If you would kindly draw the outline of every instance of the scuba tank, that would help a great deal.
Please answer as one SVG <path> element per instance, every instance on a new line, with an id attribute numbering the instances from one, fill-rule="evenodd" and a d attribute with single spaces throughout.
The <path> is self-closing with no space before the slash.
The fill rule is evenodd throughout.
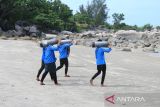
<path id="1" fill-rule="evenodd" d="M 108 47 L 109 43 L 105 41 L 95 41 L 97 42 L 92 42 L 92 46 L 93 48 L 96 47 Z"/>
<path id="2" fill-rule="evenodd" d="M 55 37 L 54 39 L 46 40 L 42 40 L 40 43 L 40 47 L 44 47 L 42 48 L 49 46 L 47 45 L 51 45 L 58 44 L 58 41 Z"/>
<path id="3" fill-rule="evenodd" d="M 41 36 L 45 39 L 50 40 L 48 39 L 56 38 L 58 36 L 54 34 L 47 34 L 43 33 L 42 35 L 44 36 Z"/>
<path id="4" fill-rule="evenodd" d="M 65 40 L 61 40 L 60 44 L 71 43 L 73 41 L 71 40 L 67 39 Z"/>

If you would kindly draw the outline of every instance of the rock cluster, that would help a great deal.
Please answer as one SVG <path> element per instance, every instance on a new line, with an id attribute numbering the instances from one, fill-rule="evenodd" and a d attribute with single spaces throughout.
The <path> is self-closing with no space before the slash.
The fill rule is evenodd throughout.
<path id="1" fill-rule="evenodd" d="M 103 30 L 97 29 L 93 30 L 84 31 L 80 33 L 75 33 L 68 31 L 57 32 L 56 30 L 50 31 L 50 34 L 55 34 L 69 39 L 73 39 L 77 41 L 76 44 L 78 45 L 91 46 L 92 42 L 96 41 L 99 39 L 106 41 L 110 43 L 116 48 L 121 50 L 124 51 L 130 52 L 135 49 L 140 49 L 145 52 L 160 52 L 160 31 L 156 30 L 140 32 L 134 30 L 130 30 L 124 31 L 126 30 L 120 30 L 116 32 L 115 32 L 111 30 Z M 40 32 L 35 25 L 30 25 L 27 23 L 23 21 L 17 21 L 15 24 L 15 29 L 13 30 L 9 30 L 6 32 L 4 32 L 0 27 L 0 35 L 2 35 L 8 38 L 11 37 L 20 37 L 24 36 L 37 37 L 44 37 L 42 36 L 46 34 L 44 33 L 40 33 Z"/>
<path id="2" fill-rule="evenodd" d="M 116 32 L 110 31 L 105 31 L 96 30 L 92 31 L 85 31 L 81 33 L 77 33 L 69 35 L 67 35 L 68 37 L 72 39 L 77 40 L 77 45 L 80 45 L 91 46 L 91 44 L 94 40 L 95 41 L 99 39 L 102 39 L 103 41 L 107 41 L 112 44 L 115 48 L 122 49 L 120 50 L 129 52 L 133 50 L 133 49 L 137 49 L 139 48 L 143 50 L 145 52 L 160 52 L 160 31 L 150 31 L 138 32 L 133 30 L 123 31 L 125 30 L 120 30 Z"/>
<path id="3" fill-rule="evenodd" d="M 5 36 L 9 38 L 10 37 L 17 37 L 15 36 L 19 37 L 28 36 L 32 37 L 36 37 L 40 36 L 40 31 L 38 30 L 36 25 L 31 25 L 24 21 L 18 21 L 15 23 L 15 27 L 14 30 L 9 30 L 5 32 L 1 30 L 3 29 L 0 28 L 0 35 L 1 35 Z"/>

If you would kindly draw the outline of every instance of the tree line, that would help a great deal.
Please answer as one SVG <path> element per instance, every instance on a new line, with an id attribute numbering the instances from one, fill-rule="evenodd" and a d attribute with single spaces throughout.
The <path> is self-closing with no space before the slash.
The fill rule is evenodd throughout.
<path id="1" fill-rule="evenodd" d="M 28 22 L 29 24 L 33 24 L 37 25 L 40 29 L 44 31 L 51 30 L 55 30 L 59 31 L 66 30 L 75 32 L 87 29 L 90 29 L 98 27 L 117 30 L 121 29 L 128 30 L 132 29 L 135 30 L 149 30 L 153 29 L 153 25 L 147 24 L 143 27 L 133 26 L 128 25 L 121 22 L 125 19 L 123 13 L 115 13 L 112 15 L 114 23 L 112 25 L 106 22 L 109 17 L 108 14 L 109 10 L 106 3 L 106 0 L 92 0 L 92 2 L 88 3 L 87 6 L 82 5 L 79 7 L 79 11 L 77 11 L 73 16 L 73 13 L 71 9 L 67 5 L 63 3 L 59 0 L 7 0 L 0 0 L 0 27 L 4 30 L 14 29 L 14 26 L 16 22 L 20 20 Z M 157 26 L 157 29 L 160 29 L 160 26 Z"/>
<path id="2" fill-rule="evenodd" d="M 14 28 L 14 25 L 16 21 L 20 20 L 25 21 L 29 23 L 38 25 L 40 29 L 45 30 L 51 29 L 58 30 L 72 30 L 76 26 L 74 20 L 73 22 L 73 17 L 72 10 L 65 4 L 64 4 L 59 0 L 54 0 L 53 2 L 48 0 L 0 0 L 0 27 L 5 30 L 12 29 Z"/>

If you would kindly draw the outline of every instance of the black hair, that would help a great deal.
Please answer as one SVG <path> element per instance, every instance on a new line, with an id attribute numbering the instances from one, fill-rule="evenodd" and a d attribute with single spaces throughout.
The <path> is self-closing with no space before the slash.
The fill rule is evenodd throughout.
<path id="1" fill-rule="evenodd" d="M 97 41 L 102 41 L 102 39 L 98 39 Z"/>
<path id="2" fill-rule="evenodd" d="M 62 38 L 61 40 L 66 40 L 66 38 Z"/>

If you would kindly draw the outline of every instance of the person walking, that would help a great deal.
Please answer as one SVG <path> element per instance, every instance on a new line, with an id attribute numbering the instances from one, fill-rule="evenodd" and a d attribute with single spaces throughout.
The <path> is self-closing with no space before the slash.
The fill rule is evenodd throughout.
<path id="1" fill-rule="evenodd" d="M 110 43 L 108 47 L 97 47 L 95 51 L 95 55 L 97 68 L 97 74 L 96 72 L 92 78 L 91 77 L 90 83 L 93 87 L 93 81 L 97 76 L 101 74 L 102 71 L 101 85 L 103 87 L 104 86 L 104 82 L 106 73 L 106 65 L 104 53 L 106 52 L 109 53 L 112 49 L 111 50 L 111 46 Z M 101 41 L 100 39 L 99 41 Z"/>
<path id="2" fill-rule="evenodd" d="M 45 66 L 45 72 L 44 72 L 40 81 L 41 86 L 42 85 L 45 85 L 43 81 L 44 81 L 45 78 L 49 71 L 50 75 L 51 73 L 51 78 L 52 78 L 55 84 L 55 85 L 59 85 L 57 80 L 56 69 L 56 63 L 55 65 L 56 59 L 54 51 L 58 51 L 58 46 L 54 46 L 50 45 L 46 47 L 45 48 L 44 62 Z"/>
<path id="3" fill-rule="evenodd" d="M 70 77 L 68 74 L 68 68 L 69 64 L 68 59 L 70 52 L 70 46 L 74 45 L 71 43 L 66 43 L 64 44 L 60 44 L 58 47 L 59 52 L 60 66 L 57 67 L 56 71 L 60 70 L 65 64 L 65 77 Z"/>

